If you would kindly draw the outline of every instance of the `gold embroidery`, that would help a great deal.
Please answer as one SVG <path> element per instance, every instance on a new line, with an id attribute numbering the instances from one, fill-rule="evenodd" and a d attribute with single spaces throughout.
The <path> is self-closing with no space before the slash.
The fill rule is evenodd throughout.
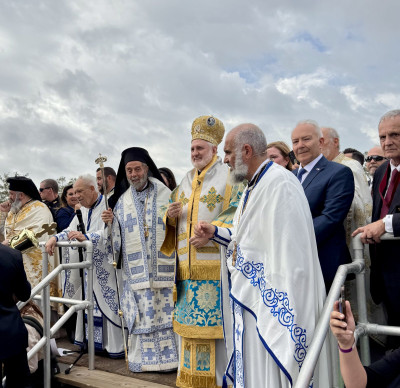
<path id="1" fill-rule="evenodd" d="M 215 373 L 215 362 L 216 358 L 215 349 L 215 340 L 205 340 L 189 338 L 182 338 L 180 369 L 177 379 L 176 384 L 178 387 L 187 388 L 217 388 Z"/>
<path id="2" fill-rule="evenodd" d="M 208 205 L 207 206 L 207 207 L 211 213 L 215 208 L 217 203 L 219 203 L 223 202 L 224 198 L 224 197 L 217 193 L 216 189 L 213 187 L 211 187 L 208 193 L 208 195 L 202 195 L 204 196 L 200 198 L 200 201 Z"/>
<path id="3" fill-rule="evenodd" d="M 183 207 L 184 206 L 189 202 L 189 199 L 185 197 L 185 193 L 183 192 L 182 192 L 179 198 L 179 202 L 181 202 Z"/>

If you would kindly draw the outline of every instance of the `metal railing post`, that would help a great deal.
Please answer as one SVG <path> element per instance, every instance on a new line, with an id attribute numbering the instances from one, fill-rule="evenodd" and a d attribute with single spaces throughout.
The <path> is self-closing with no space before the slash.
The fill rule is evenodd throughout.
<path id="1" fill-rule="evenodd" d="M 330 315 L 334 301 L 338 298 L 341 285 L 343 284 L 348 273 L 353 273 L 357 274 L 357 301 L 359 309 L 359 323 L 356 328 L 355 335 L 356 341 L 360 336 L 361 354 L 362 358 L 369 363 L 369 342 L 364 343 L 363 337 L 369 334 L 377 334 L 400 335 L 400 327 L 391 327 L 368 323 L 367 318 L 365 280 L 365 266 L 363 254 L 363 245 L 358 234 L 352 241 L 355 252 L 353 263 L 345 265 L 339 267 L 319 318 L 312 341 L 296 382 L 293 388 L 307 388 L 310 382 L 329 327 Z M 400 240 L 400 238 L 386 233 L 381 238 L 381 240 Z"/>
<path id="2" fill-rule="evenodd" d="M 87 309 L 88 323 L 88 370 L 94 370 L 94 353 L 95 355 L 94 346 L 94 335 L 93 298 L 93 260 L 93 245 L 90 243 L 86 243 L 86 260 L 90 262 L 91 265 L 87 268 L 87 295 L 86 297 L 90 303 L 89 304 Z"/>
<path id="3" fill-rule="evenodd" d="M 50 282 L 43 288 L 42 295 L 43 322 L 43 335 L 46 340 L 44 352 L 44 388 L 51 388 L 51 363 L 50 365 L 51 358 L 50 335 L 50 320 L 51 316 L 50 299 Z M 48 256 L 46 251 L 42 245 L 41 249 L 42 253 L 42 281 L 48 274 Z"/>
<path id="4" fill-rule="evenodd" d="M 356 261 L 364 263 L 362 272 L 356 273 L 356 289 L 357 297 L 358 319 L 358 324 L 363 325 L 368 323 L 366 295 L 365 269 L 364 250 L 364 246 L 362 242 L 359 234 L 352 239 L 352 245 L 354 253 L 354 261 Z M 363 365 L 369 365 L 371 361 L 370 360 L 370 356 L 369 337 L 365 335 L 360 336 L 360 357 Z"/>

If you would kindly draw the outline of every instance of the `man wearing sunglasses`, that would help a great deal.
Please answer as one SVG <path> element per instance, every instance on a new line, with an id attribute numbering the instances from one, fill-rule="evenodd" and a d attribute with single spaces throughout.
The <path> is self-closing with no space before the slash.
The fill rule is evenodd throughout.
<path id="1" fill-rule="evenodd" d="M 366 162 L 366 168 L 371 178 L 369 183 L 370 183 L 371 187 L 372 185 L 373 176 L 378 167 L 384 163 L 387 159 L 384 156 L 382 148 L 379 146 L 375 146 L 368 151 L 368 154 L 365 160 Z"/>

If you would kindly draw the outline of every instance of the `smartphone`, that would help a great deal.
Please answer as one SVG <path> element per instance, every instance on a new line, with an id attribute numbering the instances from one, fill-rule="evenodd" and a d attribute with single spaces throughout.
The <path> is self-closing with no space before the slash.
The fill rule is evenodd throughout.
<path id="1" fill-rule="evenodd" d="M 345 287 L 346 286 L 342 285 L 340 290 L 339 303 L 339 312 L 343 314 L 344 315 L 344 319 L 342 319 L 342 321 L 346 321 L 346 317 L 345 294 Z"/>
<path id="2" fill-rule="evenodd" d="M 297 160 L 293 151 L 293 150 L 289 152 L 289 157 L 292 164 L 299 164 Z"/>

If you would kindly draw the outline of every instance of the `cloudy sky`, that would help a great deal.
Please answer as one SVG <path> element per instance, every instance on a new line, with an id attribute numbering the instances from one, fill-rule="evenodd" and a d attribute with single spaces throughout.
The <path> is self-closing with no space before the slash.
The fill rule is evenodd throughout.
<path id="1" fill-rule="evenodd" d="M 391 109 L 400 108 L 400 75 L 399 24 L 400 2 L 396 0 L 375 1 L 363 0 L 324 2 L 311 1 L 165 0 L 104 0 L 60 1 L 0 0 L 0 173 L 28 173 L 37 184 L 44 178 L 72 177 L 96 170 L 95 160 L 99 152 L 107 156 L 109 165 L 117 169 L 122 150 L 133 145 L 147 148 L 158 166 L 171 167 L 179 180 L 190 167 L 190 128 L 193 118 L 210 113 L 223 120 L 227 131 L 242 122 L 253 122 L 263 129 L 268 141 L 283 140 L 289 142 L 291 131 L 298 120 L 311 118 L 324 125 L 336 128 L 340 134 L 342 149 L 350 146 L 365 151 L 377 143 L 377 123 L 381 115 Z"/>

